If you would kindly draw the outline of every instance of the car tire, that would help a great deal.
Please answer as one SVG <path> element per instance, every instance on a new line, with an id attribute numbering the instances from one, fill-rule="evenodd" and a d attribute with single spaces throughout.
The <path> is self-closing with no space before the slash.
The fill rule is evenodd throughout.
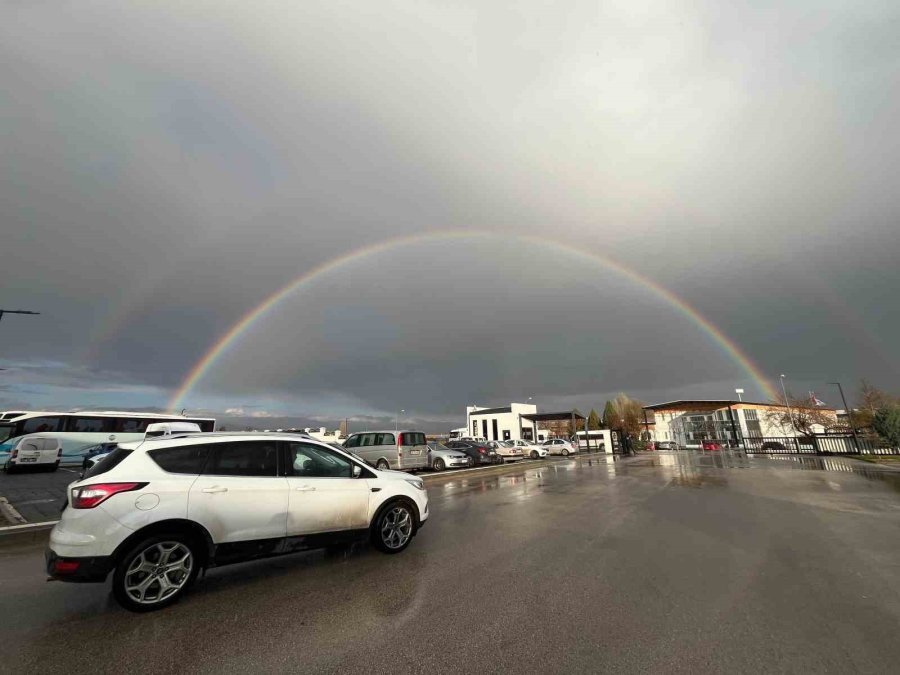
<path id="1" fill-rule="evenodd" d="M 388 462 L 383 459 L 381 459 L 377 461 L 375 468 L 378 470 L 390 470 L 390 466 Z"/>
<path id="2" fill-rule="evenodd" d="M 568 450 L 569 449 L 563 448 L 561 452 L 562 456 L 566 457 L 570 454 Z"/>
<path id="3" fill-rule="evenodd" d="M 474 461 L 472 457 L 468 457 L 467 460 L 467 466 L 468 468 L 472 468 L 474 465 Z"/>
<path id="4" fill-rule="evenodd" d="M 436 471 L 442 471 L 445 469 L 445 465 L 443 460 L 439 458 L 438 458 L 434 460 L 433 465 L 433 469 Z"/>
<path id="5" fill-rule="evenodd" d="M 536 450 L 532 450 L 530 454 L 530 458 L 534 460 L 538 459 L 540 457 L 539 456 Z"/>
<path id="6" fill-rule="evenodd" d="M 174 532 L 149 537 L 139 542 L 120 558 L 113 576 L 113 594 L 117 602 L 124 608 L 133 612 L 150 612 L 169 606 L 180 599 L 196 578 L 201 566 L 200 545 L 190 536 L 184 533 Z M 177 556 L 174 561 L 166 563 L 161 561 L 168 561 L 173 555 Z M 170 586 L 164 589 L 162 579 Z M 160 573 L 164 565 L 170 568 Z"/>
<path id="7" fill-rule="evenodd" d="M 389 503 L 379 511 L 370 529 L 370 535 L 372 543 L 379 551 L 389 554 L 401 553 L 408 546 L 416 532 L 415 514 L 412 506 L 405 501 L 397 500 Z"/>

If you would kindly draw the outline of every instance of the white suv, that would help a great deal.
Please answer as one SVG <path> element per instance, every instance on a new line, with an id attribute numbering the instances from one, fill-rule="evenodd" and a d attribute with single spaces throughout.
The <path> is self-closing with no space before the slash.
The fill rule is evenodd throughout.
<path id="1" fill-rule="evenodd" d="M 48 574 L 57 580 L 103 582 L 112 570 L 114 595 L 120 604 L 133 611 L 150 611 L 176 602 L 203 568 L 368 538 L 380 550 L 391 554 L 404 550 L 428 516 L 428 495 L 421 479 L 400 472 L 375 470 L 351 454 L 312 439 L 291 434 L 236 434 L 192 433 L 122 444 L 69 487 L 67 505 L 51 533 L 46 563 Z"/>

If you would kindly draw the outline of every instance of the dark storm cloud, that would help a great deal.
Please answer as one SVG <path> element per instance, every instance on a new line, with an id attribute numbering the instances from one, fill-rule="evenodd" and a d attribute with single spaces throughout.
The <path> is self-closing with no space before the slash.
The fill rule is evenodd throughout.
<path id="1" fill-rule="evenodd" d="M 128 399 L 161 406 L 186 371 L 235 320 L 288 280 L 346 251 L 412 232 L 471 229 L 550 236 L 619 258 L 674 290 L 713 320 L 771 374 L 793 373 L 801 390 L 821 379 L 896 378 L 898 313 L 888 311 L 899 287 L 896 176 L 900 142 L 894 128 L 900 109 L 896 2 L 833 3 L 573 3 L 564 8 L 546 3 L 397 3 L 371 8 L 320 3 L 75 5 L 17 3 L 0 8 L 0 82 L 7 94 L 0 112 L 0 222 L 4 272 L 0 304 L 39 308 L 42 317 L 2 320 L 0 354 L 14 363 L 54 363 L 57 390 L 41 389 L 37 400 L 83 402 L 82 379 L 141 392 Z M 360 261 L 337 272 L 345 287 L 324 282 L 286 314 L 266 318 L 197 389 L 199 403 L 228 407 L 252 394 L 266 405 L 318 414 L 377 413 L 397 406 L 418 407 L 436 419 L 470 402 L 497 403 L 543 392 L 548 404 L 598 398 L 615 391 L 712 394 L 746 377 L 687 322 L 647 292 L 592 269 L 562 278 L 553 271 L 581 265 L 546 251 L 516 245 L 498 255 L 482 241 L 440 251 L 405 249 L 395 259 Z M 20 375 L 5 384 L 28 391 L 47 375 Z"/>

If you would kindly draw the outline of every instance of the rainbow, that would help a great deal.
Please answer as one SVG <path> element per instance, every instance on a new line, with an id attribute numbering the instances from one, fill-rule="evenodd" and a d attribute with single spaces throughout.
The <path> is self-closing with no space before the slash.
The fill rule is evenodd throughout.
<path id="1" fill-rule="evenodd" d="M 193 366 L 170 399 L 168 407 L 173 410 L 180 410 L 184 399 L 230 347 L 252 326 L 283 300 L 311 284 L 320 277 L 349 263 L 400 247 L 447 239 L 492 238 L 513 239 L 537 244 L 545 248 L 553 248 L 612 270 L 656 295 L 692 322 L 750 377 L 769 399 L 777 400 L 778 396 L 766 377 L 742 349 L 696 309 L 665 287 L 618 261 L 599 253 L 586 252 L 570 245 L 529 235 L 488 233 L 480 231 L 435 232 L 396 238 L 360 248 L 326 261 L 295 278 L 267 297 L 245 314 L 222 335 Z"/>

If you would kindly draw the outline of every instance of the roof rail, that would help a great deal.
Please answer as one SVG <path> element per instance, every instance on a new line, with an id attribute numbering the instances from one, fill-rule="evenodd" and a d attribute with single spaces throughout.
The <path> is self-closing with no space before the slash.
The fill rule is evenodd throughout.
<path id="1" fill-rule="evenodd" d="M 161 422 L 148 425 L 143 439 L 153 438 L 163 436 L 171 436 L 174 434 L 197 433 L 202 431 L 199 425 L 195 423 L 183 422 Z"/>

